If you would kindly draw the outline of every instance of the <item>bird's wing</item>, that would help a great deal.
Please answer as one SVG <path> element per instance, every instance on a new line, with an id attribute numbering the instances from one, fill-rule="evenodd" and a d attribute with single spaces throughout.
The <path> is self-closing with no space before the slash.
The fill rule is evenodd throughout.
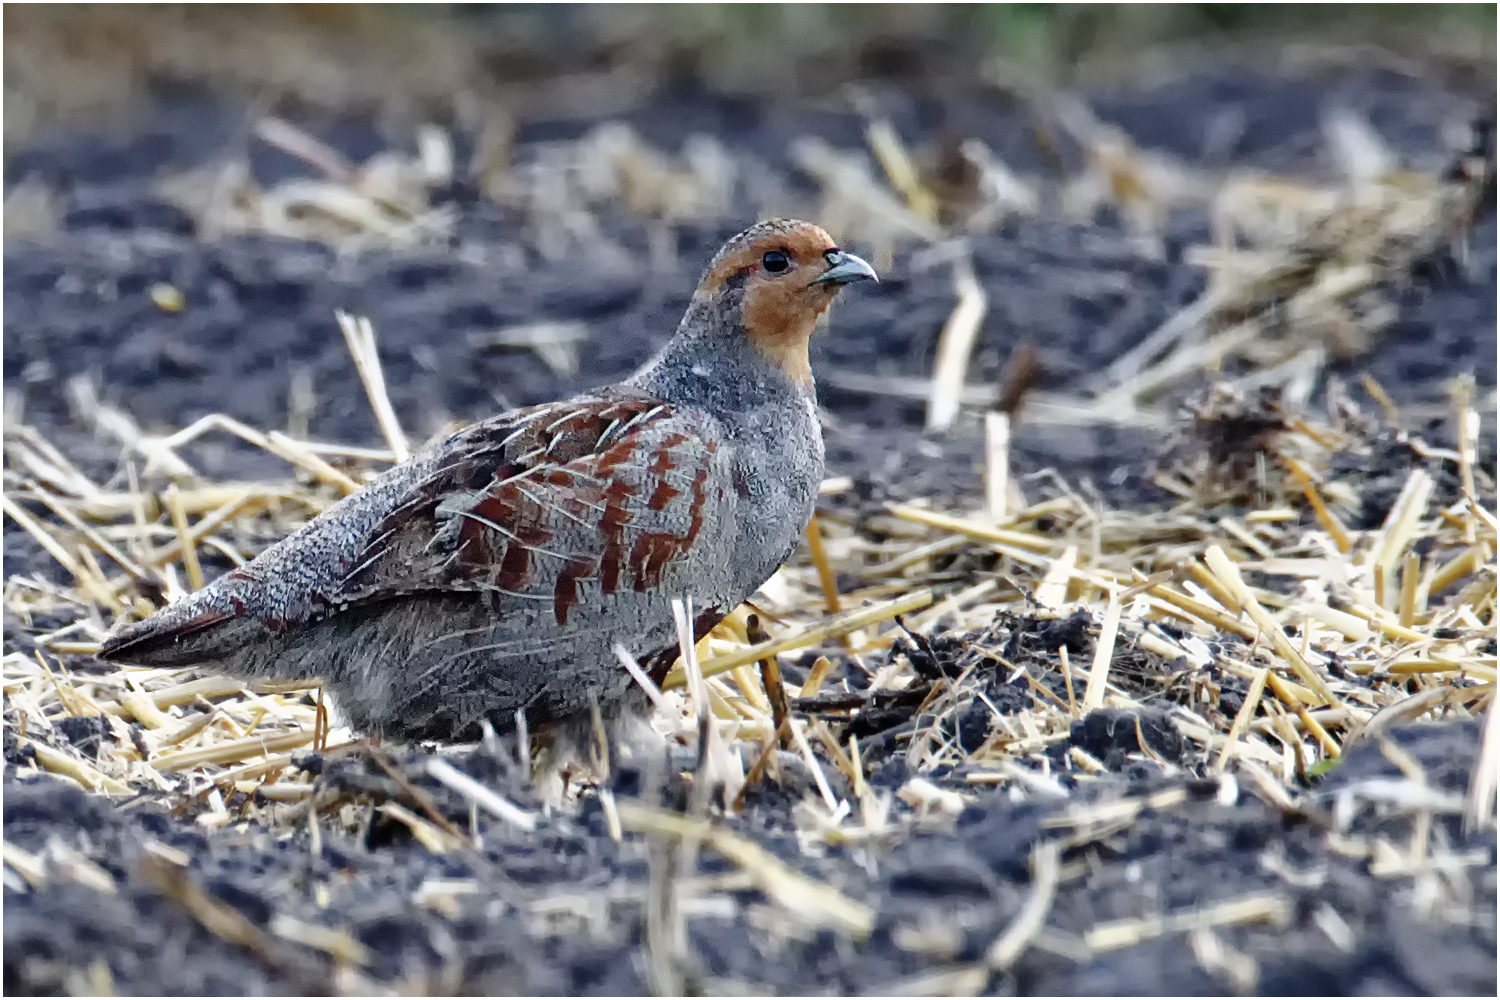
<path id="1" fill-rule="evenodd" d="M 122 625 L 104 643 L 100 656 L 157 666 L 232 660 L 264 635 L 315 622 L 357 605 L 424 593 L 489 592 L 536 622 L 548 616 L 562 626 L 579 623 L 575 609 L 589 602 L 628 602 L 679 576 L 694 547 L 730 521 L 725 491 L 731 455 L 716 421 L 705 414 L 613 389 L 584 397 L 504 414 L 462 430 L 436 449 L 395 469 L 246 565 L 143 621 Z"/>
<path id="2" fill-rule="evenodd" d="M 429 473 L 408 490 L 365 540 L 329 601 L 335 606 L 425 591 L 491 591 L 525 601 L 550 602 L 556 623 L 563 626 L 586 595 L 650 591 L 693 550 L 707 524 L 721 524 L 728 464 L 713 422 L 697 411 L 689 412 L 654 399 L 611 393 L 526 410 L 476 424 L 447 441 Z"/>

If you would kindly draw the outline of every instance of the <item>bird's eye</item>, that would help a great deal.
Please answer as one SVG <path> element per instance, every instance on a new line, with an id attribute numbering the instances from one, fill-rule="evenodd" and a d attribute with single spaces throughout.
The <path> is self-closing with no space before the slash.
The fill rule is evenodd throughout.
<path id="1" fill-rule="evenodd" d="M 784 272 L 788 268 L 790 263 L 788 255 L 785 251 L 773 250 L 765 253 L 762 262 L 765 269 L 772 273 Z"/>

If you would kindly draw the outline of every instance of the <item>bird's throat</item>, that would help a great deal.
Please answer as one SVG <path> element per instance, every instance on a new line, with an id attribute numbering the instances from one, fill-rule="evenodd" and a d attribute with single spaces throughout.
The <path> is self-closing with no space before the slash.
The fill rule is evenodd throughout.
<path id="1" fill-rule="evenodd" d="M 810 365 L 807 338 L 801 338 L 789 338 L 784 341 L 766 339 L 758 340 L 752 338 L 752 344 L 772 365 L 783 372 L 799 385 L 810 388 L 814 383 Z"/>
<path id="2" fill-rule="evenodd" d="M 831 302 L 832 296 L 816 295 L 814 302 L 808 303 L 806 289 L 779 294 L 763 288 L 745 300 L 742 315 L 747 341 L 768 361 L 800 385 L 810 388 L 813 384 L 807 345 L 819 318 Z"/>

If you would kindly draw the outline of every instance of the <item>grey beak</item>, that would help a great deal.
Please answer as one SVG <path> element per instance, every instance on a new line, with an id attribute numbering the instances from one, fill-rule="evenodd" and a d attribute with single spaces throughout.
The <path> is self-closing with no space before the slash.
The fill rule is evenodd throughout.
<path id="1" fill-rule="evenodd" d="M 855 255 L 841 251 L 828 271 L 811 282 L 811 286 L 828 285 L 842 286 L 856 281 L 867 280 L 879 281 L 877 274 L 870 264 Z"/>

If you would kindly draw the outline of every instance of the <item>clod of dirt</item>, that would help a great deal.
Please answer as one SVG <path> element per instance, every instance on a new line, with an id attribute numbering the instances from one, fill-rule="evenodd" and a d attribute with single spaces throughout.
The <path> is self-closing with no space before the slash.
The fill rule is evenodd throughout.
<path id="1" fill-rule="evenodd" d="M 1146 708 L 1134 710 L 1097 709 L 1073 724 L 1070 742 L 1102 762 L 1111 771 L 1121 770 L 1127 754 L 1143 752 L 1173 764 L 1180 762 L 1188 749 L 1179 731 L 1165 712 Z"/>

